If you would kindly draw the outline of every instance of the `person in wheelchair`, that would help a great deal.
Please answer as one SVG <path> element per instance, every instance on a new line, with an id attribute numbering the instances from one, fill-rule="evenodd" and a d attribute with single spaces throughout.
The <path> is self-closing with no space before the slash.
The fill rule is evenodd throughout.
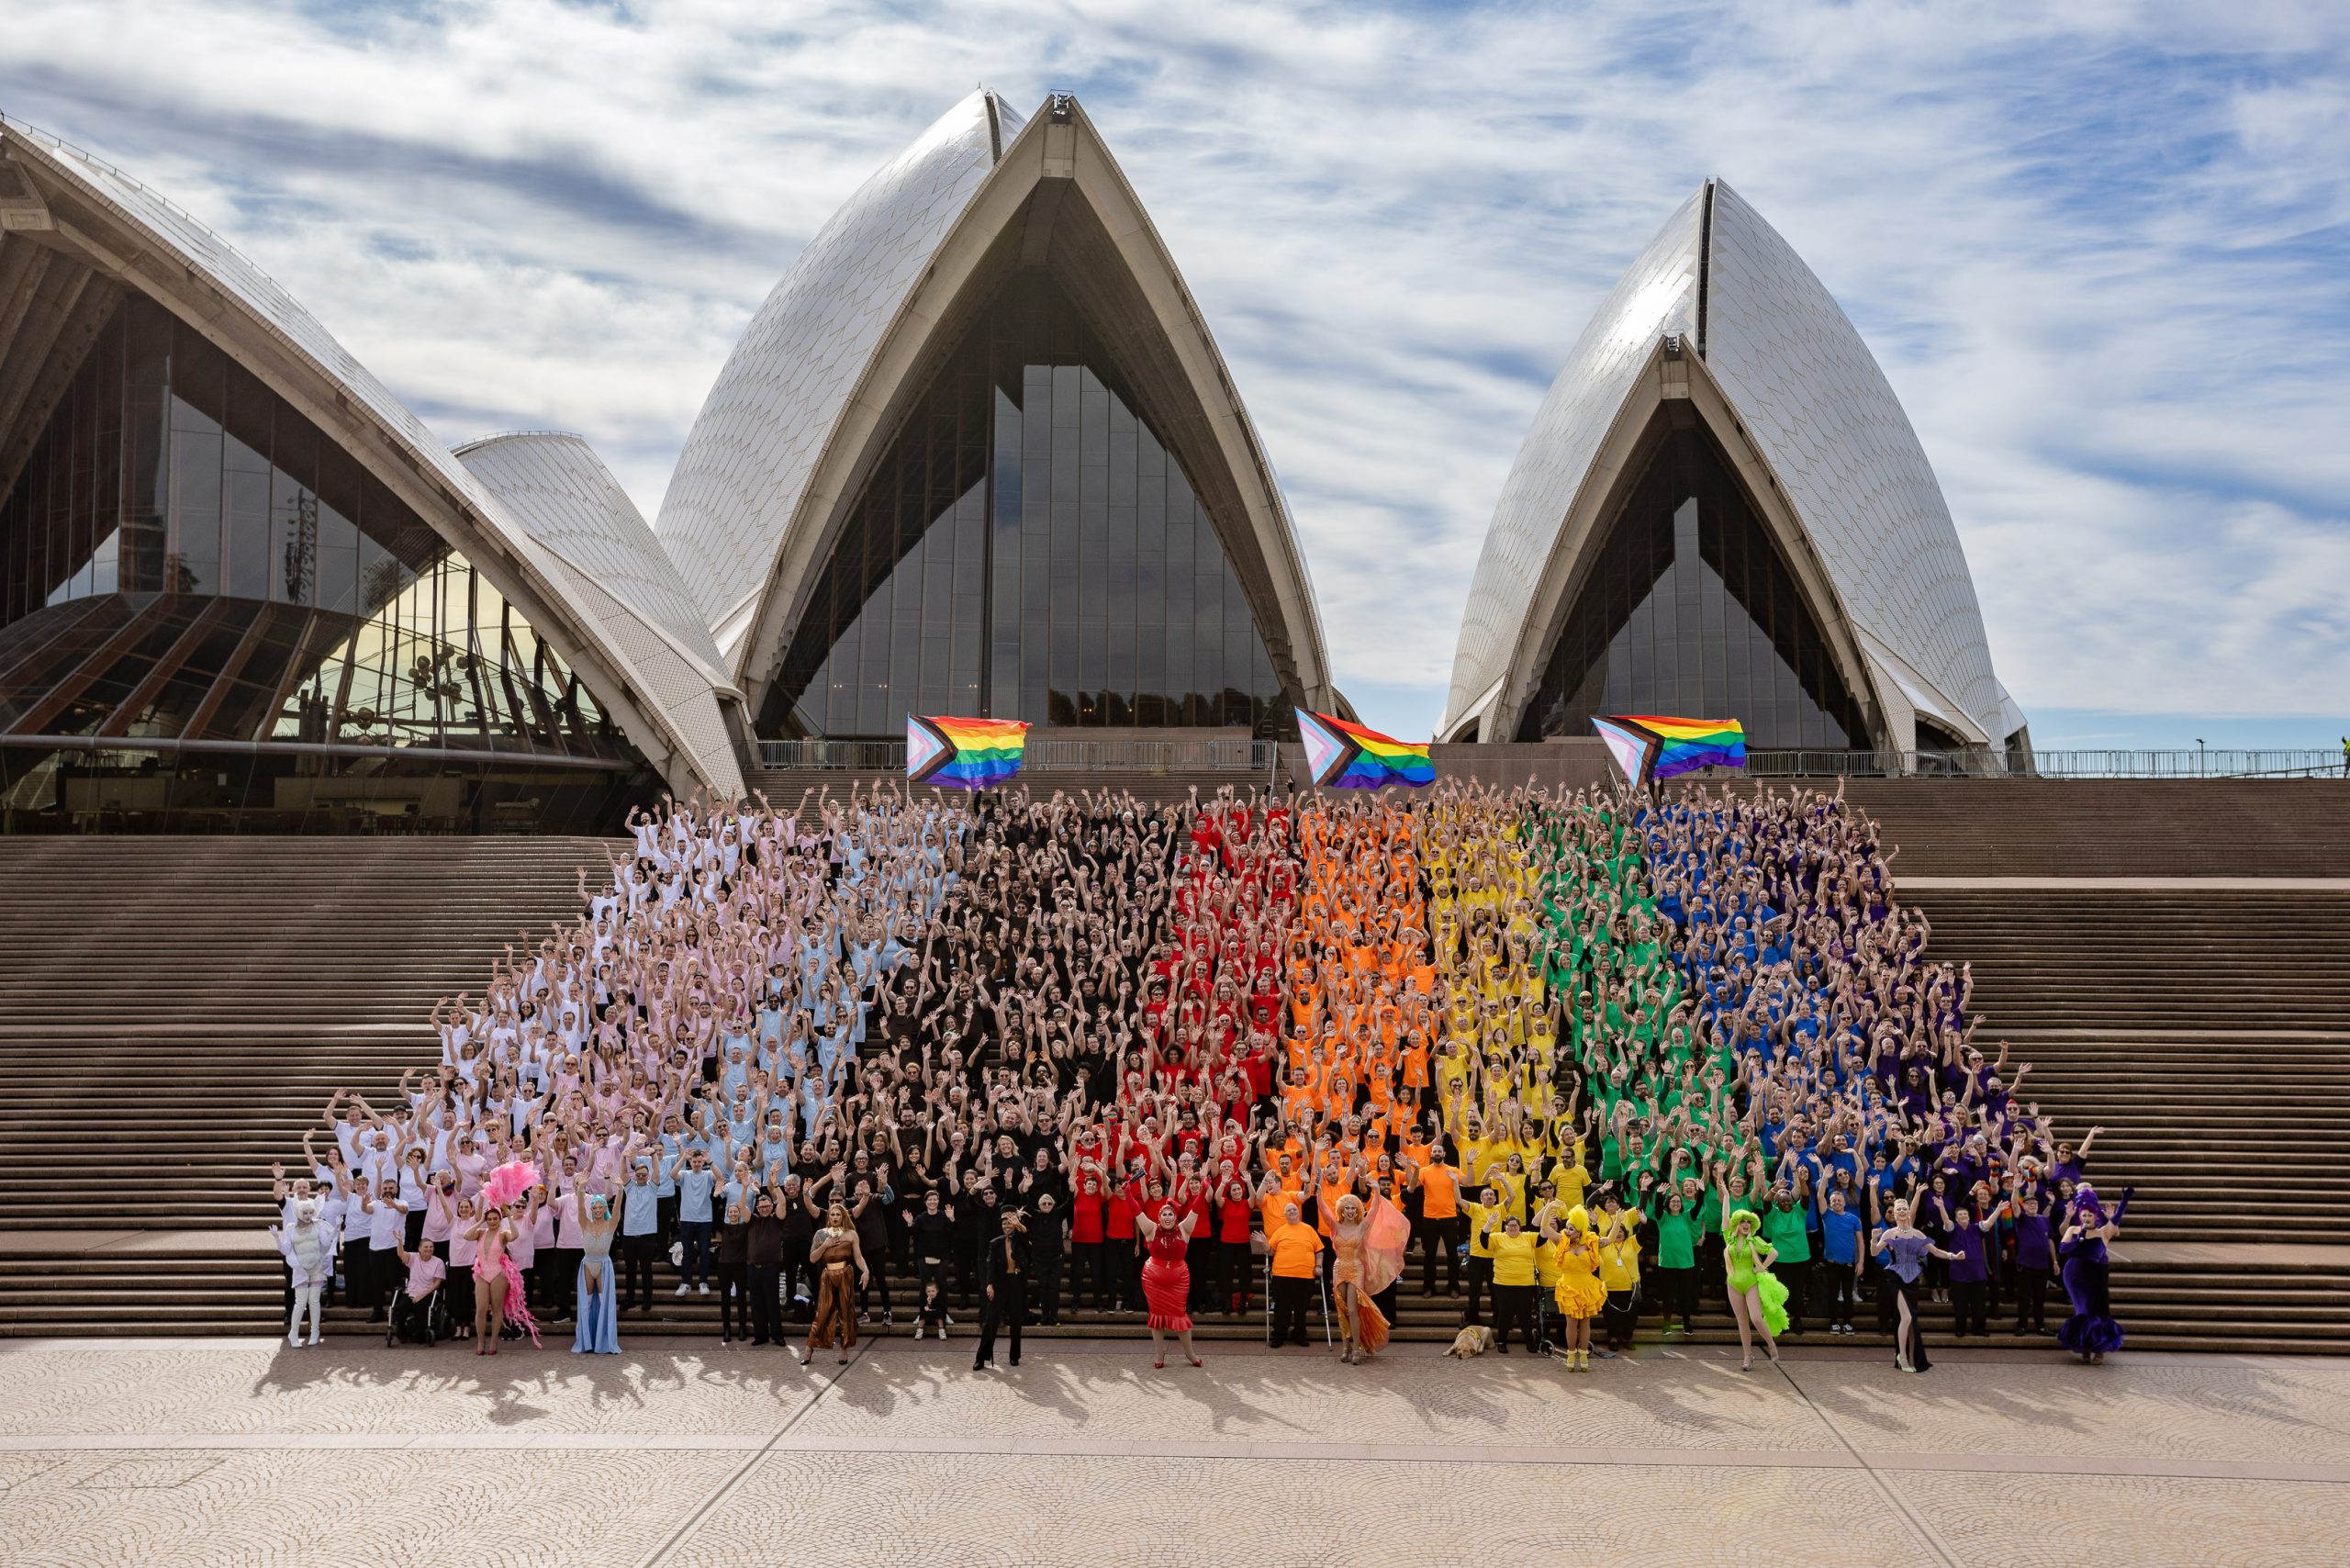
<path id="1" fill-rule="evenodd" d="M 397 1246 L 398 1258 L 406 1270 L 406 1278 L 391 1300 L 386 1343 L 390 1346 L 407 1338 L 430 1345 L 446 1330 L 442 1313 L 442 1291 L 447 1276 L 446 1262 L 437 1256 L 433 1239 L 422 1238 L 413 1254 L 403 1245 Z"/>

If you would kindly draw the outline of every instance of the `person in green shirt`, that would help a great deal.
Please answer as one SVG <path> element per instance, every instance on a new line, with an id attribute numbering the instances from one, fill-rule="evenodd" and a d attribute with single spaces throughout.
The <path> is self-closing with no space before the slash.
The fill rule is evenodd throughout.
<path id="1" fill-rule="evenodd" d="M 1695 1246 L 1699 1226 L 1686 1196 L 1679 1190 L 1667 1195 L 1657 1226 L 1657 1247 L 1654 1271 L 1667 1333 L 1693 1331 L 1695 1307 L 1697 1294 Z M 1680 1319 L 1677 1330 L 1673 1319 Z"/>
<path id="2" fill-rule="evenodd" d="M 1790 1188 L 1782 1182 L 1772 1193 L 1770 1204 L 1762 1214 L 1762 1238 L 1777 1253 L 1771 1269 L 1787 1286 L 1788 1297 L 1786 1305 L 1790 1333 L 1802 1334 L 1811 1266 L 1806 1215 Z"/>

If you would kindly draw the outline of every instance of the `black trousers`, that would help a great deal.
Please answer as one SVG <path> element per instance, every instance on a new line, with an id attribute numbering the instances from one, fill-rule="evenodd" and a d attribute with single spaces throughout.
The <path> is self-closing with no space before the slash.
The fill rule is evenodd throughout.
<path id="1" fill-rule="evenodd" d="M 859 1305 L 867 1311 L 873 1310 L 877 1303 L 879 1311 L 885 1318 L 891 1313 L 886 1249 L 879 1246 L 867 1250 L 866 1256 L 869 1273 Z"/>
<path id="2" fill-rule="evenodd" d="M 746 1267 L 744 1263 L 721 1261 L 715 1267 L 715 1287 L 720 1298 L 722 1338 L 749 1338 L 751 1331 L 751 1316 Z"/>
<path id="3" fill-rule="evenodd" d="M 1110 1289 L 1105 1259 L 1106 1244 L 1102 1242 L 1075 1242 L 1071 1247 L 1072 1261 L 1071 1271 L 1072 1305 L 1078 1311 L 1087 1310 L 1089 1298 L 1095 1311 L 1107 1311 L 1110 1306 Z"/>
<path id="4" fill-rule="evenodd" d="M 1040 1326 L 1058 1327 L 1059 1322 L 1064 1266 L 1064 1254 L 1058 1251 L 1040 1251 L 1034 1252 L 1032 1259 L 1033 1281 L 1029 1295 Z"/>
<path id="5" fill-rule="evenodd" d="M 1195 1236 L 1185 1244 L 1188 1286 L 1187 1306 L 1190 1313 L 1197 1315 L 1207 1310 L 1214 1286 L 1214 1260 L 1215 1244 L 1211 1238 Z"/>
<path id="6" fill-rule="evenodd" d="M 2044 1328 L 2044 1307 L 2050 1271 L 2045 1270 L 2020 1268 L 2015 1272 L 2016 1326 L 2019 1330 Z"/>
<path id="7" fill-rule="evenodd" d="M 457 1266 L 452 1263 L 444 1290 L 444 1298 L 453 1325 L 471 1329 L 476 1304 L 476 1281 L 472 1265 Z"/>
<path id="8" fill-rule="evenodd" d="M 1505 1352 L 1514 1327 L 1528 1350 L 1534 1349 L 1533 1324 L 1533 1300 L 1536 1287 L 1532 1285 L 1511 1285 L 1496 1283 L 1493 1286 L 1494 1301 L 1494 1343 L 1496 1349 Z"/>
<path id="9" fill-rule="evenodd" d="M 958 1304 L 968 1305 L 979 1295 L 979 1264 L 980 1247 L 977 1237 L 957 1232 L 951 1239 L 956 1298 Z"/>
<path id="10" fill-rule="evenodd" d="M 1828 1262 L 1821 1264 L 1829 1319 L 1831 1326 L 1852 1327 L 1853 1314 L 1859 1299 L 1860 1284 L 1852 1265 Z"/>
<path id="11" fill-rule="evenodd" d="M 576 1287 L 579 1265 L 584 1254 L 584 1249 L 556 1247 L 547 1249 L 547 1268 L 544 1273 L 549 1306 L 554 1317 L 570 1318 L 576 1310 Z M 575 1282 L 571 1295 L 566 1294 L 560 1282 Z"/>
<path id="12" fill-rule="evenodd" d="M 1989 1287 L 1985 1281 L 1953 1281 L 1950 1284 L 1955 1322 L 1953 1337 L 1970 1334 L 1980 1336 L 1987 1335 L 1987 1316 Z"/>
<path id="13" fill-rule="evenodd" d="M 1482 1296 L 1484 1289 L 1493 1280 L 1493 1261 L 1490 1256 L 1479 1256 L 1472 1253 L 1467 1260 L 1467 1305 L 1464 1322 L 1472 1325 L 1482 1321 Z M 1495 1311 L 1500 1312 L 1497 1294 Z"/>
<path id="14" fill-rule="evenodd" d="M 1419 1219 L 1414 1226 L 1422 1252 L 1424 1294 L 1437 1294 L 1439 1269 L 1446 1279 L 1445 1294 L 1460 1293 L 1461 1270 L 1459 1250 L 1460 1215 Z"/>
<path id="15" fill-rule="evenodd" d="M 639 1311 L 649 1310 L 655 1261 L 662 1251 L 660 1235 L 656 1232 L 620 1237 L 619 1256 L 619 1273 L 620 1286 L 616 1305 L 624 1309 L 632 1304 Z"/>
<path id="16" fill-rule="evenodd" d="M 1693 1327 L 1697 1296 L 1697 1270 L 1694 1265 L 1687 1268 L 1672 1269 L 1659 1267 L 1651 1275 L 1657 1282 L 1657 1293 L 1668 1327 L 1677 1318 L 1684 1328 Z"/>
<path id="17" fill-rule="evenodd" d="M 749 1307 L 751 1338 L 755 1344 L 782 1343 L 784 1338 L 779 1307 L 780 1268 L 777 1265 L 750 1264 L 744 1270 Z"/>
<path id="18" fill-rule="evenodd" d="M 371 1321 L 379 1322 L 384 1320 L 389 1295 L 405 1277 L 397 1250 L 391 1248 L 375 1249 L 371 1246 L 366 1254 L 367 1281 L 364 1300 L 369 1308 Z"/>
<path id="19" fill-rule="evenodd" d="M 1631 1347 L 1635 1338 L 1639 1308 L 1639 1291 L 1636 1288 L 1609 1292 L 1602 1312 L 1603 1327 L 1609 1348 L 1620 1350 Z"/>
<path id="20" fill-rule="evenodd" d="M 795 1302 L 790 1311 L 803 1322 L 812 1317 L 812 1303 L 818 1288 L 817 1273 L 809 1261 L 809 1244 L 805 1241 L 797 1242 L 787 1238 L 783 1248 L 783 1260 L 779 1268 L 779 1298 L 788 1301 L 803 1295 L 809 1299 L 804 1303 Z"/>
<path id="21" fill-rule="evenodd" d="M 984 1297 L 979 1338 L 975 1354 L 974 1370 L 993 1360 L 999 1328 L 1008 1331 L 1010 1365 L 1019 1365 L 1022 1330 L 1027 1316 L 1028 1277 L 1006 1275 L 995 1284 L 993 1297 Z"/>
<path id="22" fill-rule="evenodd" d="M 1234 1315 L 1246 1315 L 1252 1303 L 1255 1259 L 1250 1242 L 1245 1240 L 1225 1241 L 1216 1244 L 1221 1271 L 1217 1305 Z"/>
<path id="23" fill-rule="evenodd" d="M 1808 1313 L 1813 1266 L 1809 1260 L 1796 1261 L 1775 1261 L 1772 1270 L 1788 1288 L 1786 1309 L 1791 1332 L 1802 1332 Z"/>
<path id="24" fill-rule="evenodd" d="M 1315 1295 L 1316 1280 L 1311 1276 L 1297 1277 L 1276 1275 L 1271 1280 L 1272 1334 L 1271 1342 L 1276 1347 L 1292 1341 L 1303 1346 L 1309 1343 L 1306 1329 L 1307 1309 Z"/>

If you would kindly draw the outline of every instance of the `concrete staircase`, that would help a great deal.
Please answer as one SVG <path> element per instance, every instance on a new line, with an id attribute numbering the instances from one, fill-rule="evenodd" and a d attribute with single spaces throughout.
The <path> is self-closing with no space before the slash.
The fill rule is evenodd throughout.
<path id="1" fill-rule="evenodd" d="M 1852 779 L 1845 798 L 1880 822 L 1886 841 L 1902 846 L 1894 868 L 1897 876 L 2097 877 L 2153 876 L 2350 878 L 2350 778 L 2055 780 L 2036 778 Z"/>
<path id="2" fill-rule="evenodd" d="M 2129 1232 L 2133 1242 L 2211 1241 L 2350 1244 L 2350 889 L 2311 888 L 2026 889 L 1933 885 L 1907 891 L 1933 919 L 1936 955 L 1974 963 L 1976 1009 L 1987 1019 L 1976 1043 L 2005 1038 L 2033 1070 L 2023 1086 L 2076 1138 L 2101 1123 L 2089 1170 L 2101 1190 L 2138 1185 Z"/>
<path id="3" fill-rule="evenodd" d="M 500 944 L 575 913 L 574 868 L 603 860 L 596 839 L 0 839 L 0 876 L 14 895 L 0 913 L 0 1335 L 267 1332 L 278 1327 L 278 1266 L 265 1237 L 267 1163 L 298 1155 L 298 1136 L 338 1085 L 381 1094 L 434 1050 L 424 1019 L 437 995 L 481 986 Z M 2102 1185 L 2141 1187 L 2114 1282 L 2117 1313 L 2143 1348 L 2350 1351 L 2350 888 L 1985 885 L 1982 878 L 2196 877 L 2231 854 L 2189 831 L 2130 832 L 2143 785 L 1856 780 L 1850 796 L 1885 817 L 1906 889 L 1935 919 L 1937 956 L 1974 962 L 1985 1042 L 2006 1036 L 2035 1069 L 2026 1086 L 2074 1134 L 2103 1123 L 2091 1168 Z M 2350 876 L 2350 789 L 2322 781 L 2208 785 L 2210 802 L 2172 795 L 2161 810 L 2245 836 L 2235 875 Z M 715 1297 L 676 1298 L 665 1266 L 650 1320 L 623 1319 L 623 1335 L 716 1333 Z M 1461 1304 L 1419 1297 L 1416 1262 L 1404 1285 L 1402 1336 L 1449 1338 Z M 1139 1316 L 1079 1316 L 1065 1334 L 1137 1335 Z M 1203 1331 L 1217 1338 L 1262 1333 L 1261 1320 L 1206 1317 Z M 1700 1341 L 1735 1336 L 1718 1311 L 1700 1318 Z M 336 1332 L 371 1332 L 355 1313 L 335 1312 Z M 2283 851 L 2297 833 L 2306 852 L 2297 868 Z M 1946 1327 L 1946 1310 L 1928 1308 L 1930 1333 Z"/>

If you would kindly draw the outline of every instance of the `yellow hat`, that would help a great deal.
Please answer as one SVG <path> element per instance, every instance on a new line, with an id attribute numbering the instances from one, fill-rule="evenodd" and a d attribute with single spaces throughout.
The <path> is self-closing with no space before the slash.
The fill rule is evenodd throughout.
<path id="1" fill-rule="evenodd" d="M 1588 1231 L 1590 1227 L 1590 1221 L 1587 1209 L 1583 1204 L 1577 1204 L 1569 1211 L 1567 1217 L 1570 1226 L 1578 1232 Z"/>

